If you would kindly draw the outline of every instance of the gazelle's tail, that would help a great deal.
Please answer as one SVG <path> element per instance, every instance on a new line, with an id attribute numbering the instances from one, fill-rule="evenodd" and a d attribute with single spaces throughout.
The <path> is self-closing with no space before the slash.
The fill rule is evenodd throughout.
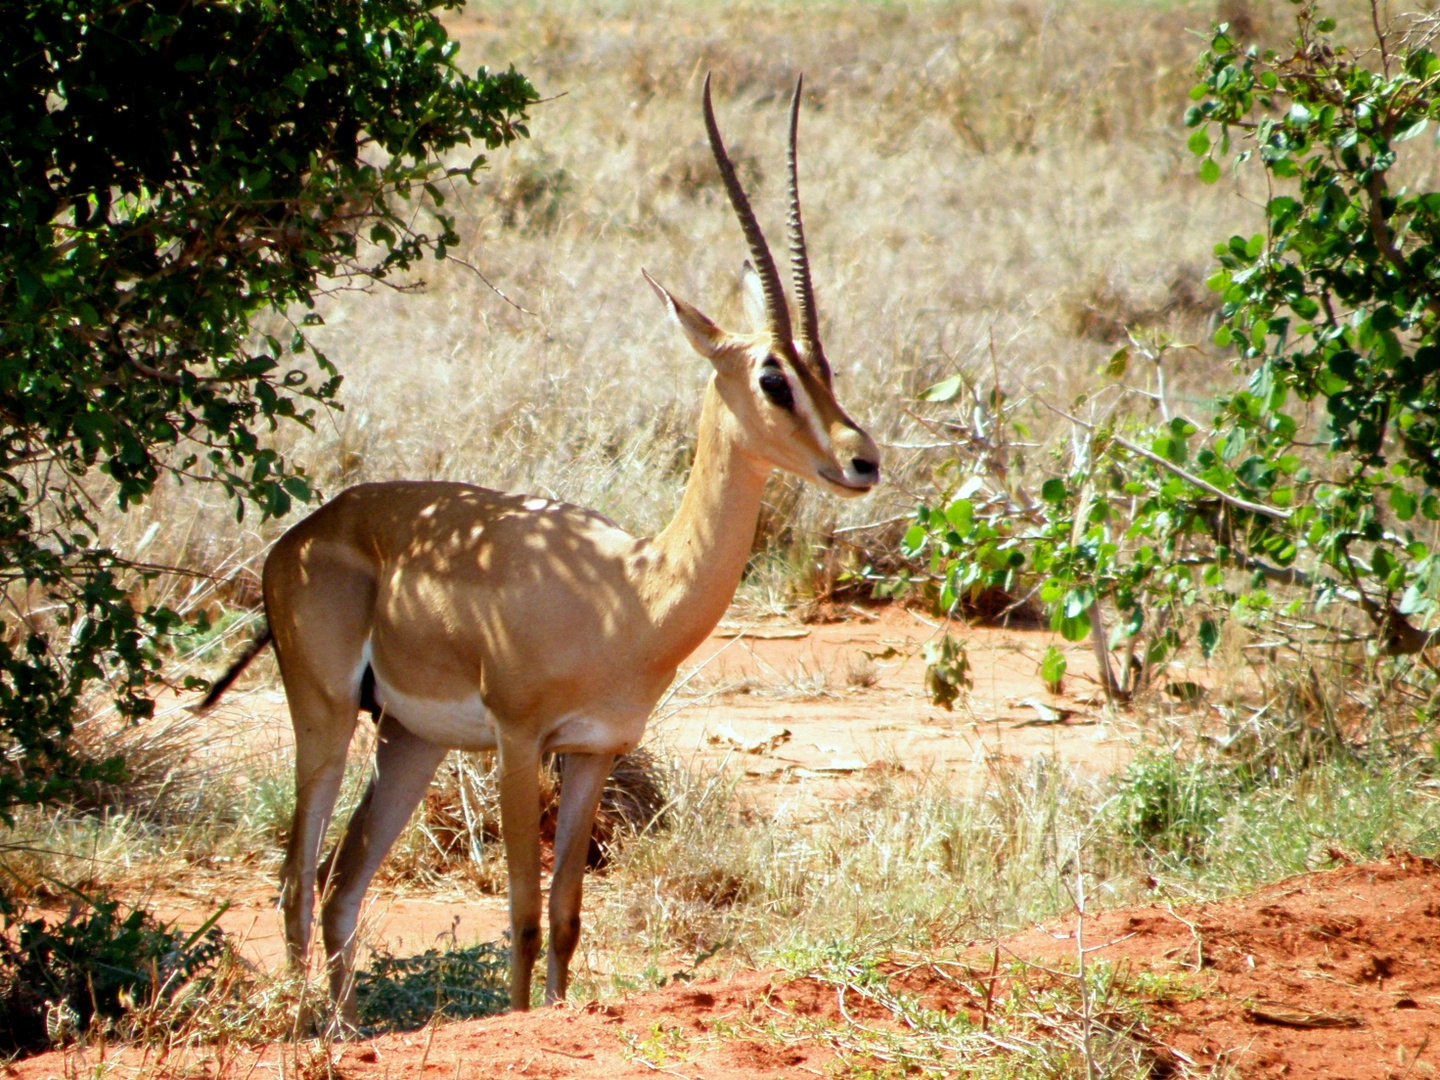
<path id="1" fill-rule="evenodd" d="M 207 695 L 193 711 L 203 714 L 213 707 L 218 700 L 261 651 L 272 642 L 273 636 L 268 624 L 264 630 L 251 641 L 237 660 L 220 678 L 215 681 Z"/>

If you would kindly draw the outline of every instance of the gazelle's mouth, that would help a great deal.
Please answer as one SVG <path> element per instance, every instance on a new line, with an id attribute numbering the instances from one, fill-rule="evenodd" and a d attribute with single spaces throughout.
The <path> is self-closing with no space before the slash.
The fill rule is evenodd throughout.
<path id="1" fill-rule="evenodd" d="M 863 495 L 872 490 L 878 480 L 853 481 L 836 471 L 828 469 L 819 469 L 817 474 L 830 485 L 841 493 L 847 495 Z"/>

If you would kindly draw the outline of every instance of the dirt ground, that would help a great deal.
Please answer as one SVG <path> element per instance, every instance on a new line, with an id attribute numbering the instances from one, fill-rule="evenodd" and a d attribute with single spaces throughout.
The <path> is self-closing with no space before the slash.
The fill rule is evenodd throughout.
<path id="1" fill-rule="evenodd" d="M 689 681 L 651 720 L 651 741 L 684 759 L 744 761 L 746 778 L 742 791 L 759 803 L 793 795 L 792 785 L 821 801 L 854 793 L 844 778 L 891 769 L 938 773 L 963 790 L 984 778 L 987 759 L 999 756 L 1021 761 L 1043 753 L 1096 773 L 1109 773 L 1129 758 L 1131 728 L 1104 709 L 1089 647 L 1069 645 L 1051 631 L 954 625 L 948 631 L 965 644 L 974 687 L 948 710 L 931 704 L 924 687 L 923 645 L 943 630 L 935 621 L 895 605 L 835 623 L 809 625 L 779 620 L 731 618 L 689 659 Z M 1052 643 L 1066 654 L 1068 671 L 1061 695 L 1049 695 L 1039 675 L 1041 657 Z"/>
<path id="2" fill-rule="evenodd" d="M 1440 1064 L 1440 1045 L 1429 1045 L 1440 1018 L 1440 869 L 1429 860 L 1397 855 L 1385 861 L 1296 876 L 1241 897 L 1189 908 L 1165 903 L 1116 910 L 1086 921 L 1084 934 L 1089 957 L 1173 976 L 1174 993 L 1156 1002 L 1156 1034 L 1179 1062 L 1204 1066 L 1232 1066 L 1245 1078 L 1338 1077 L 1360 1080 L 1434 1076 Z M 1035 929 L 1006 943 L 1015 954 L 1042 962 L 1074 958 L 1074 920 Z"/>
<path id="3" fill-rule="evenodd" d="M 1085 919 L 1083 940 L 1090 960 L 1124 964 L 1133 982 L 1141 972 L 1161 976 L 1141 1037 L 1154 1059 L 1156 1075 L 1179 1073 L 1265 1078 L 1324 1077 L 1385 1080 L 1433 1076 L 1440 1047 L 1429 1044 L 1440 1014 L 1440 872 L 1432 862 L 1398 855 L 1386 861 L 1298 876 L 1238 898 L 1191 907 L 1167 902 L 1116 910 Z M 199 1058 L 176 1058 L 163 1070 L 137 1050 L 109 1053 L 107 1076 L 122 1078 L 142 1072 L 192 1076 L 332 1075 L 361 1080 L 418 1074 L 463 1080 L 508 1076 L 616 1080 L 664 1074 L 693 1080 L 823 1076 L 836 1054 L 823 1029 L 843 1019 L 835 990 L 810 980 L 787 981 L 777 972 L 746 972 L 725 981 L 705 980 L 632 996 L 614 1004 L 584 1003 L 447 1025 L 335 1047 L 314 1044 L 209 1050 Z M 984 969 L 997 946 L 1004 957 L 1046 967 L 1074 961 L 1076 945 L 1074 919 L 1040 927 L 997 944 L 975 943 L 975 962 Z M 13 1063 L 6 1072 L 20 1080 L 53 1080 L 97 1073 L 95 1049 L 53 1053 Z M 911 971 L 903 987 L 935 1007 L 964 1012 L 978 1024 L 984 999 Z M 848 1017 L 878 1030 L 890 1020 L 851 1001 Z"/>

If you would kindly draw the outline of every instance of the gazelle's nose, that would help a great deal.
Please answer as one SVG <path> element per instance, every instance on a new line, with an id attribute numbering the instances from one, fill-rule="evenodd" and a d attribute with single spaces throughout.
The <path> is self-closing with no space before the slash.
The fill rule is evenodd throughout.
<path id="1" fill-rule="evenodd" d="M 875 483 L 879 481 L 879 463 L 865 458 L 853 457 L 850 463 L 851 472 L 862 482 Z"/>

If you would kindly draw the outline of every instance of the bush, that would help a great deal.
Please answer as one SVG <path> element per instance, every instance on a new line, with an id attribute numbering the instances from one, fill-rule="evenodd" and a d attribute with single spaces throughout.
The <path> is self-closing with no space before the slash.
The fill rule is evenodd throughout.
<path id="1" fill-rule="evenodd" d="M 371 1029 L 412 1030 L 423 1026 L 439 1015 L 452 1020 L 494 1015 L 509 1009 L 508 983 L 510 951 L 507 945 L 484 943 L 445 951 L 431 949 L 414 957 L 397 958 L 381 951 L 372 957 L 368 970 L 356 974 L 356 994 L 361 1024 Z"/>
<path id="2" fill-rule="evenodd" d="M 1435 644 L 1440 631 L 1422 628 L 1440 604 L 1440 559 L 1431 547 L 1440 516 L 1440 192 L 1392 185 L 1412 140 L 1440 115 L 1439 18 L 1417 15 L 1356 51 L 1330 39 L 1336 24 L 1305 2 L 1298 7 L 1294 48 L 1281 53 L 1241 45 L 1220 25 L 1202 57 L 1186 120 L 1204 183 L 1220 179 L 1219 159 L 1262 170 L 1269 196 L 1261 231 L 1219 243 L 1209 286 L 1223 298 L 1214 346 L 1232 352 L 1242 378 L 1205 412 L 1188 417 L 1166 393 L 1166 371 L 1184 346 L 1159 334 L 1135 334 L 1105 362 L 1096 383 L 1072 402 L 1041 401 L 1069 430 L 1068 445 L 1054 445 L 1050 470 L 1030 480 L 1012 473 L 1013 443 L 1030 439 L 1030 418 L 997 386 L 959 374 L 924 391 L 961 453 L 940 471 L 940 497 L 919 507 L 903 544 L 912 572 L 948 611 L 982 590 L 1035 591 L 1067 641 L 1092 640 L 1109 697 L 1123 700 L 1153 681 L 1182 647 L 1192 643 L 1209 659 L 1229 618 L 1261 630 L 1274 647 L 1330 654 L 1361 645 L 1379 659 L 1414 656 Z"/>
<path id="3" fill-rule="evenodd" d="M 305 338 L 318 292 L 381 280 L 459 242 L 436 180 L 473 179 L 485 156 L 448 168 L 440 158 L 476 141 L 491 149 L 521 137 L 534 90 L 517 72 L 462 74 L 433 0 L 298 1 L 281 4 L 21 0 L 7 4 L 0 53 L 0 308 L 0 585 L 18 616 L 0 627 L 0 821 L 18 805 L 62 802 L 77 785 L 120 780 L 121 762 L 79 760 L 69 743 L 76 712 L 100 683 L 110 689 L 122 717 L 147 717 L 166 642 L 182 625 L 173 610 L 132 599 L 134 587 L 157 570 L 97 545 L 96 498 L 113 497 L 122 510 L 146 498 L 162 478 L 220 484 L 233 499 L 238 518 L 250 507 L 274 517 L 315 495 L 303 470 L 262 443 L 261 433 L 287 421 L 310 426 L 320 411 L 338 407 L 339 372 Z"/>
<path id="4" fill-rule="evenodd" d="M 1186 859 L 1203 855 L 1206 844 L 1215 834 L 1225 813 L 1227 801 L 1223 774 L 1201 762 L 1182 762 L 1172 753 L 1146 751 L 1134 758 L 1116 780 L 1116 794 L 1108 805 L 1112 822 L 1119 836 L 1162 854 L 1174 854 Z"/>
<path id="5" fill-rule="evenodd" d="M 77 891 L 70 916 L 58 924 L 43 917 L 29 919 L 13 908 L 6 913 L 4 937 L 0 939 L 0 1050 L 8 1054 L 39 1051 L 88 1031 L 95 1021 L 121 1022 L 131 1011 L 167 1004 L 210 976 L 227 947 L 214 918 L 188 936 L 173 925 L 163 925 L 139 907 L 121 917 L 119 902 L 106 896 L 88 896 Z"/>

